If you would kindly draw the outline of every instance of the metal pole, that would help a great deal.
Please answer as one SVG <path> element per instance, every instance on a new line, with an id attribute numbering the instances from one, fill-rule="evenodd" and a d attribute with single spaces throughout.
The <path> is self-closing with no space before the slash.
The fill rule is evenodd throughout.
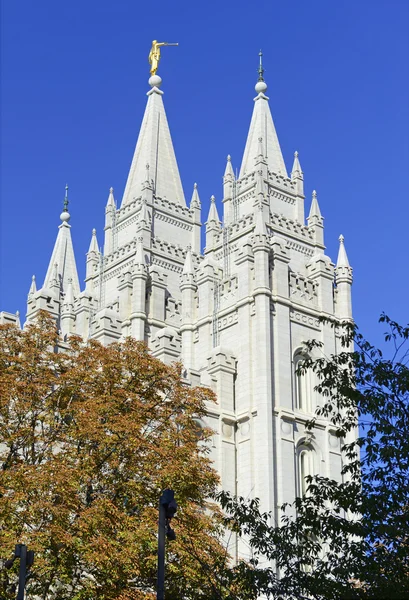
<path id="1" fill-rule="evenodd" d="M 15 556 L 19 556 L 20 560 L 19 573 L 19 578 L 18 591 L 16 600 L 24 600 L 24 593 L 26 580 L 27 562 L 27 547 L 23 544 L 19 544 L 16 548 Z"/>
<path id="2" fill-rule="evenodd" d="M 157 588 L 157 600 L 164 600 L 165 574 L 165 540 L 166 518 L 166 507 L 160 500 L 159 505 L 159 514 L 158 537 L 158 565 Z"/>

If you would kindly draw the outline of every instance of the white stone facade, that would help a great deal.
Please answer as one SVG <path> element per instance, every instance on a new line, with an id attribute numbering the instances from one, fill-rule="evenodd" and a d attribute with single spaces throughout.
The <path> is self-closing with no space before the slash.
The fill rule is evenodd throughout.
<path id="1" fill-rule="evenodd" d="M 351 273 L 342 238 L 337 266 L 324 254 L 323 221 L 314 191 L 309 216 L 305 224 L 303 177 L 297 152 L 288 178 L 268 103 L 264 81 L 256 83 L 257 94 L 239 178 L 235 178 L 229 156 L 223 183 L 223 226 L 213 198 L 206 224 L 206 245 L 203 255 L 200 247 L 201 206 L 196 185 L 189 208 L 186 204 L 162 99 L 162 93 L 157 86 L 149 90 L 146 110 L 121 206 L 117 209 L 112 188 L 106 206 L 104 253 L 100 254 L 94 230 L 87 256 L 85 289 L 80 293 L 66 205 L 44 286 L 38 291 L 34 280 L 29 292 L 27 320 L 31 321 L 42 307 L 50 311 L 58 321 L 63 337 L 74 333 L 100 340 L 106 344 L 129 335 L 148 343 L 154 355 L 168 363 L 181 359 L 187 382 L 211 386 L 217 394 L 217 404 L 209 406 L 208 423 L 213 428 L 212 457 L 221 477 L 222 487 L 245 497 L 260 497 L 262 510 L 272 510 L 278 517 L 278 506 L 291 501 L 303 490 L 303 475 L 314 472 L 340 479 L 341 459 L 339 440 L 333 434 L 330 422 L 321 421 L 312 436 L 305 433 L 305 423 L 311 416 L 318 400 L 310 373 L 300 378 L 294 373 L 299 361 L 303 359 L 303 341 L 314 338 L 323 342 L 326 355 L 337 352 L 336 330 L 320 322 L 319 316 L 351 319 Z"/>

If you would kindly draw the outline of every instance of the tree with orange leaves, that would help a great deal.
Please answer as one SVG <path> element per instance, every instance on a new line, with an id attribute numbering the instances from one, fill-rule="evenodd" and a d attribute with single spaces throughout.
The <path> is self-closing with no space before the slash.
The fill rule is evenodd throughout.
<path id="1" fill-rule="evenodd" d="M 192 388 L 182 383 L 179 365 L 169 367 L 150 355 L 145 345 L 130 338 L 106 347 L 92 340 L 86 345 L 80 338 L 70 337 L 66 350 L 57 352 L 58 337 L 54 321 L 44 312 L 35 323 L 20 331 L 13 326 L 0 326 L 0 537 L 1 559 L 10 558 L 17 542 L 26 543 L 35 553 L 35 561 L 27 582 L 28 595 L 46 600 L 130 600 L 154 597 L 157 553 L 157 507 L 161 490 L 171 487 L 175 492 L 179 508 L 173 524 L 178 539 L 168 544 L 167 567 L 167 599 L 226 598 L 215 578 L 219 566 L 227 561 L 226 552 L 219 540 L 220 530 L 217 510 L 205 501 L 216 491 L 218 479 L 207 454 L 208 430 L 199 428 L 196 421 L 205 415 L 205 403 L 213 400 L 212 392 L 204 388 Z M 0 598 L 13 598 L 14 573 L 2 570 L 0 577 Z"/>

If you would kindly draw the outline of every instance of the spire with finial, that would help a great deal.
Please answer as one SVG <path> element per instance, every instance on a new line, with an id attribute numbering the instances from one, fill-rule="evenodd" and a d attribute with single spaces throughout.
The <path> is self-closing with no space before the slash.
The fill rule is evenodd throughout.
<path id="1" fill-rule="evenodd" d="M 340 243 L 337 262 L 335 272 L 335 277 L 337 289 L 336 300 L 336 315 L 343 319 L 352 319 L 352 305 L 351 288 L 353 280 L 353 272 L 348 259 L 344 243 L 344 237 L 342 234 L 338 237 Z"/>
<path id="2" fill-rule="evenodd" d="M 218 227 L 220 225 L 220 221 L 216 205 L 215 197 L 213 194 L 210 199 L 211 200 L 207 223 L 216 223 Z"/>
<path id="3" fill-rule="evenodd" d="M 319 206 L 317 197 L 317 193 L 316 190 L 313 190 L 312 195 L 312 199 L 311 206 L 308 218 L 308 221 L 314 217 L 319 218 L 317 219 L 322 219 L 322 217 Z"/>
<path id="4" fill-rule="evenodd" d="M 312 193 L 312 198 L 310 210 L 307 218 L 308 228 L 312 232 L 315 245 L 320 253 L 324 248 L 324 220 L 321 214 L 318 202 L 317 193 L 314 189 Z M 302 207 L 305 201 L 302 198 Z M 304 219 L 303 215 L 301 220 L 305 220 Z"/>
<path id="5" fill-rule="evenodd" d="M 159 88 L 162 79 L 155 73 L 149 80 L 151 88 L 147 95 L 148 99 L 126 184 L 121 206 L 130 204 L 139 197 L 142 189 L 154 191 L 157 198 L 162 198 L 166 195 L 169 202 L 185 207 L 186 203 L 167 118 L 162 99 L 163 93 Z M 149 176 L 147 172 L 147 166 L 149 162 Z M 148 196 L 149 202 L 152 198 Z"/>
<path id="6" fill-rule="evenodd" d="M 59 226 L 59 230 L 47 271 L 44 282 L 42 287 L 46 289 L 57 286 L 64 294 L 68 283 L 68 278 L 72 278 L 73 292 L 76 298 L 80 292 L 80 288 L 70 230 L 71 226 L 69 225 L 70 215 L 68 211 L 68 185 L 66 185 L 63 211 L 60 216 L 62 222 Z"/>
<path id="7" fill-rule="evenodd" d="M 247 174 L 254 172 L 258 154 L 258 138 L 263 137 L 264 159 L 268 166 L 268 170 L 274 173 L 287 177 L 287 172 L 269 106 L 268 98 L 265 94 L 267 90 L 267 85 L 264 79 L 264 69 L 262 61 L 262 53 L 260 50 L 258 72 L 259 76 L 255 88 L 257 95 L 254 99 L 255 103 L 240 170 L 240 178 Z"/>
<path id="8" fill-rule="evenodd" d="M 92 235 L 88 252 L 89 255 L 92 251 L 93 252 L 97 254 L 99 253 L 99 249 L 97 239 L 96 233 L 96 229 L 94 228 L 92 231 Z"/>
<path id="9" fill-rule="evenodd" d="M 109 196 L 108 198 L 106 207 L 108 208 L 109 207 L 115 209 L 116 209 L 116 205 L 114 197 L 114 188 L 112 187 L 110 187 L 109 192 Z"/>
<path id="10" fill-rule="evenodd" d="M 197 183 L 194 183 L 192 196 L 190 205 L 190 209 L 196 208 L 200 209 L 201 205 L 201 204 L 198 191 L 198 187 Z"/>
<path id="11" fill-rule="evenodd" d="M 230 177 L 233 181 L 234 179 L 234 173 L 231 160 L 231 156 L 229 154 L 227 157 L 227 161 L 225 170 L 224 174 L 224 178 Z"/>
<path id="12" fill-rule="evenodd" d="M 344 243 L 344 236 L 341 234 L 339 237 L 339 241 L 340 243 L 337 261 L 336 268 L 342 267 L 350 267 L 349 261 L 347 255 Z"/>
<path id="13" fill-rule="evenodd" d="M 303 173 L 300 164 L 299 159 L 299 155 L 298 151 L 294 151 L 294 160 L 292 169 L 291 174 L 291 179 L 293 180 L 297 178 L 303 178 Z"/>
<path id="14" fill-rule="evenodd" d="M 36 282 L 36 278 L 35 275 L 33 275 L 28 295 L 29 298 L 37 292 Z"/>

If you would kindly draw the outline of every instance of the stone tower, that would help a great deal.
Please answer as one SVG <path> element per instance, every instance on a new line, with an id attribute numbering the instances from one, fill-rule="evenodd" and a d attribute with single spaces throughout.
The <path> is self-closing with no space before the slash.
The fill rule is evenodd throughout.
<path id="1" fill-rule="evenodd" d="M 43 286 L 37 291 L 34 279 L 29 292 L 27 318 L 30 322 L 42 307 L 55 316 L 63 337 L 74 333 L 108 344 L 129 335 L 147 342 L 153 354 L 168 363 L 181 360 L 187 384 L 211 386 L 217 395 L 217 404 L 208 407 L 208 423 L 214 431 L 211 452 L 224 489 L 245 497 L 260 497 L 262 510 L 278 511 L 280 504 L 291 501 L 303 491 L 306 474 L 320 473 L 339 480 L 341 468 L 341 448 L 329 421 L 320 421 L 312 436 L 305 433 L 305 426 L 318 401 L 312 374 L 296 375 L 297 365 L 306 358 L 302 342 L 315 337 L 323 342 L 325 354 L 336 353 L 338 341 L 335 330 L 319 321 L 319 316 L 351 320 L 351 294 L 352 274 L 341 235 L 337 266 L 325 255 L 323 219 L 314 190 L 306 224 L 304 213 L 304 179 L 297 151 L 288 176 L 266 94 L 267 89 L 261 66 L 252 116 L 238 179 L 228 156 L 223 181 L 223 215 L 222 222 L 213 196 L 205 225 L 205 249 L 201 251 L 201 206 L 197 184 L 187 207 L 164 107 L 160 76 L 151 76 L 147 104 L 121 204 L 117 206 L 112 187 L 105 207 L 104 252 L 100 251 L 94 229 L 86 261 L 85 289 L 80 291 L 70 232 L 67 196 L 57 238 Z"/>

